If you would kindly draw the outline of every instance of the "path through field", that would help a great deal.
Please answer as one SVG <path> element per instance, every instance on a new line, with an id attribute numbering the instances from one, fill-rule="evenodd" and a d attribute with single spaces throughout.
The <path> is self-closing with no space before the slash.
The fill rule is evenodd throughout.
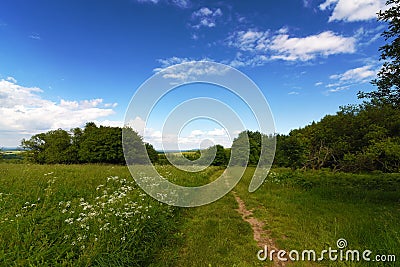
<path id="1" fill-rule="evenodd" d="M 183 210 L 182 219 L 181 232 L 176 233 L 175 242 L 176 247 L 172 247 L 166 248 L 159 254 L 159 258 L 154 266 L 286 266 L 277 262 L 261 262 L 257 257 L 257 252 L 266 245 L 271 249 L 278 249 L 268 231 L 264 230 L 264 223 L 253 216 L 252 211 L 246 209 L 245 203 L 237 192 L 233 191 L 217 201 L 207 205 Z"/>
<path id="2" fill-rule="evenodd" d="M 273 250 L 278 251 L 280 250 L 276 245 L 274 241 L 270 236 L 270 232 L 264 229 L 264 222 L 254 217 L 252 210 L 247 210 L 245 203 L 234 190 L 232 192 L 238 204 L 238 209 L 236 209 L 241 215 L 243 220 L 249 223 L 253 231 L 253 237 L 260 249 L 264 249 L 266 245 L 269 251 Z M 274 256 L 274 266 L 286 266 L 285 262 L 280 261 Z"/>

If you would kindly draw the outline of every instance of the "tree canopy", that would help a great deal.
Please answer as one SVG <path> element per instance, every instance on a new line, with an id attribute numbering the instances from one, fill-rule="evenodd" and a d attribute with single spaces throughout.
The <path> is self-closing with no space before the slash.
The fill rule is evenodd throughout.
<path id="1" fill-rule="evenodd" d="M 357 105 L 351 105 L 343 107 L 334 115 L 327 115 L 321 121 L 312 123 L 304 128 L 293 130 L 287 135 L 277 135 L 277 148 L 275 158 L 275 165 L 294 168 L 315 169 L 328 168 L 354 172 L 379 170 L 385 172 L 399 172 L 400 154 L 400 110 L 392 105 L 378 101 L 372 101 Z"/>
<path id="2" fill-rule="evenodd" d="M 398 107 L 400 104 L 400 0 L 390 0 L 385 3 L 389 8 L 384 11 L 380 11 L 378 15 L 378 20 L 388 23 L 388 28 L 382 34 L 382 35 L 388 43 L 379 48 L 380 53 L 381 51 L 380 59 L 384 61 L 383 65 L 378 74 L 378 78 L 373 80 L 372 83 L 377 86 L 377 90 L 367 93 L 359 92 L 359 98 L 373 98 L 390 103 Z"/>
<path id="3" fill-rule="evenodd" d="M 27 156 L 32 162 L 43 164 L 52 164 L 59 163 L 63 164 L 84 163 L 98 163 L 125 164 L 125 161 L 122 144 L 122 133 L 124 133 L 128 141 L 126 145 L 129 149 L 127 153 L 127 160 L 133 159 L 128 163 L 146 163 L 146 151 L 151 161 L 155 163 L 158 159 L 157 154 L 152 145 L 144 143 L 141 136 L 130 128 L 96 126 L 94 122 L 90 122 L 85 125 L 84 129 L 75 128 L 68 131 L 61 129 L 54 130 L 34 135 L 28 140 L 22 139 L 22 145 L 27 151 Z M 130 155 L 136 155 L 131 158 Z"/>

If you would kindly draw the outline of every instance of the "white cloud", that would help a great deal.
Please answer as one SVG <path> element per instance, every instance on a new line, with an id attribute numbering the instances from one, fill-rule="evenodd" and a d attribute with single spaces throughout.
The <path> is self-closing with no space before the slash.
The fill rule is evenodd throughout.
<path id="1" fill-rule="evenodd" d="M 12 82 L 13 83 L 17 83 L 17 80 L 13 77 L 9 76 L 5 79 L 8 81 Z"/>
<path id="2" fill-rule="evenodd" d="M 196 33 L 192 33 L 191 35 L 191 39 L 196 40 L 200 39 L 199 38 L 199 37 Z"/>
<path id="3" fill-rule="evenodd" d="M 143 119 L 139 117 L 134 117 L 136 118 L 132 120 L 128 122 L 127 122 L 126 126 L 128 126 L 132 128 L 132 129 L 136 131 L 142 136 L 144 135 L 144 134 L 146 123 Z"/>
<path id="4" fill-rule="evenodd" d="M 346 72 L 339 74 L 332 75 L 331 74 L 330 79 L 335 79 L 344 82 L 351 82 L 364 83 L 369 81 L 374 77 L 376 76 L 378 70 L 374 69 L 372 65 L 367 65 L 365 66 L 356 68 L 348 70 Z"/>
<path id="5" fill-rule="evenodd" d="M 325 10 L 333 5 L 339 1 L 340 0 L 326 0 L 325 2 L 320 4 L 319 7 L 321 10 Z"/>
<path id="6" fill-rule="evenodd" d="M 188 8 L 190 5 L 190 1 L 188 0 L 171 0 L 171 3 L 176 6 L 180 8 Z"/>
<path id="7" fill-rule="evenodd" d="M 329 79 L 336 81 L 328 84 L 324 87 L 329 88 L 328 93 L 333 93 L 338 92 L 349 89 L 350 87 L 354 85 L 366 83 L 375 77 L 379 69 L 372 65 L 366 65 L 361 67 L 350 69 L 340 74 L 335 74 L 330 76 Z"/>
<path id="8" fill-rule="evenodd" d="M 114 107 L 114 108 L 118 106 L 118 103 L 106 103 L 105 102 L 104 107 Z"/>
<path id="9" fill-rule="evenodd" d="M 114 114 L 112 109 L 104 107 L 102 99 L 97 99 L 77 101 L 70 101 L 61 99 L 59 103 L 45 99 L 41 96 L 42 90 L 36 87 L 25 87 L 17 84 L 14 78 L 0 81 L 0 118 L 0 132 L 14 132 L 14 138 L 7 141 L 14 143 L 9 145 L 18 145 L 22 137 L 53 129 L 61 128 L 66 129 L 83 126 L 86 122 L 91 121 Z"/>
<path id="10" fill-rule="evenodd" d="M 301 61 L 305 61 L 313 59 L 317 56 L 326 56 L 344 53 L 355 53 L 355 38 L 351 37 L 344 37 L 336 34 L 330 31 L 326 31 L 316 35 L 313 35 L 302 38 L 291 38 L 286 34 L 279 35 L 274 37 L 269 48 L 278 54 L 271 57 L 274 58 L 292 61 L 300 60 Z"/>
<path id="11" fill-rule="evenodd" d="M 156 72 L 163 72 L 163 78 L 171 80 L 170 84 L 180 84 L 186 82 L 190 82 L 198 80 L 201 77 L 207 75 L 224 75 L 229 69 L 228 67 L 221 64 L 209 64 L 214 61 L 206 58 L 198 61 L 187 58 L 172 57 L 168 59 L 161 59 L 157 60 L 161 63 L 161 67 L 153 69 Z M 179 65 L 172 68 L 168 68 L 173 65 Z"/>
<path id="12" fill-rule="evenodd" d="M 346 85 L 348 86 L 340 86 L 333 89 L 328 90 L 328 93 L 334 93 L 342 91 L 347 90 L 350 88 L 350 85 Z"/>
<path id="13" fill-rule="evenodd" d="M 221 129 L 214 128 L 216 129 L 207 132 L 208 135 L 213 136 L 228 136 L 225 130 L 226 129 L 221 128 Z"/>
<path id="14" fill-rule="evenodd" d="M 164 70 L 164 69 L 173 65 L 195 61 L 192 59 L 186 58 L 182 58 L 174 56 L 174 57 L 169 58 L 165 59 L 160 59 L 156 60 L 161 64 L 161 67 L 157 68 L 154 69 L 155 72 L 158 72 Z"/>
<path id="15" fill-rule="evenodd" d="M 316 81 L 315 86 L 319 86 L 323 85 L 323 82 L 317 82 Z"/>
<path id="16" fill-rule="evenodd" d="M 200 136 L 205 134 L 207 132 L 205 132 L 201 130 L 193 130 L 190 135 L 192 137 Z"/>
<path id="17" fill-rule="evenodd" d="M 123 121 L 120 121 L 116 120 L 118 121 L 108 120 L 93 120 L 93 122 L 97 125 L 113 127 L 123 127 L 124 125 Z"/>
<path id="18" fill-rule="evenodd" d="M 299 92 L 293 91 L 291 92 L 289 92 L 288 95 L 299 95 Z"/>
<path id="19" fill-rule="evenodd" d="M 377 18 L 377 14 L 379 10 L 383 10 L 386 8 L 385 4 L 386 0 L 326 0 L 325 2 L 319 5 L 320 10 L 333 9 L 332 13 L 329 19 L 330 22 L 337 20 L 338 21 L 342 20 L 350 22 L 353 21 L 361 21 L 373 19 Z"/>
<path id="20" fill-rule="evenodd" d="M 267 31 L 264 32 L 251 29 L 250 29 L 246 31 L 240 31 L 235 33 L 228 38 L 228 45 L 231 46 L 238 48 L 243 51 L 261 51 L 265 50 L 270 43 L 271 42 L 269 38 L 269 32 Z"/>
<path id="21" fill-rule="evenodd" d="M 249 55 L 238 54 L 232 64 L 238 66 L 241 61 L 243 65 L 261 65 L 270 60 L 301 61 L 308 61 L 320 56 L 324 57 L 337 54 L 348 53 L 355 53 L 355 48 L 356 38 L 352 37 L 345 37 L 334 33 L 330 31 L 326 31 L 319 34 L 302 37 L 290 37 L 287 28 L 282 28 L 273 35 L 268 31 L 258 31 L 256 30 L 240 31 L 233 34 L 228 38 L 227 44 L 249 54 Z"/>
<path id="22" fill-rule="evenodd" d="M 385 28 L 385 25 L 379 25 L 378 27 L 372 28 L 361 27 L 355 32 L 355 36 L 359 41 L 359 46 L 368 46 L 379 39 L 380 38 L 382 33 Z"/>
<path id="23" fill-rule="evenodd" d="M 220 8 L 215 9 L 211 9 L 207 7 L 203 7 L 198 10 L 192 13 L 192 20 L 196 23 L 192 25 L 192 27 L 198 29 L 202 27 L 209 27 L 207 28 L 215 27 L 217 18 L 221 17 L 223 14 Z"/>

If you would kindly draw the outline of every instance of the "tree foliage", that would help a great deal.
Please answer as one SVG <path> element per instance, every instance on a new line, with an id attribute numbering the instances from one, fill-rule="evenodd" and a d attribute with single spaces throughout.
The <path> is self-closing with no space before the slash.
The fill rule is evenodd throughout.
<path id="1" fill-rule="evenodd" d="M 372 83 L 377 86 L 377 90 L 367 93 L 359 92 L 359 98 L 376 98 L 390 103 L 399 107 L 400 101 L 400 0 L 390 0 L 385 3 L 389 8 L 384 11 L 380 11 L 378 15 L 378 20 L 388 23 L 388 28 L 382 34 L 382 35 L 388 43 L 382 46 L 379 50 L 381 53 L 380 59 L 385 61 L 381 69 L 378 74 L 378 78 L 373 80 Z"/>
<path id="2" fill-rule="evenodd" d="M 273 154 L 275 147 L 275 136 L 269 136 L 258 131 L 255 132 L 247 130 L 239 133 L 238 137 L 234 139 L 232 146 L 231 152 L 232 156 L 232 165 L 249 166 L 255 166 L 259 164 L 264 165 L 273 164 L 269 161 L 273 158 Z"/>
<path id="3" fill-rule="evenodd" d="M 211 165 L 216 166 L 225 166 L 227 165 L 229 160 L 226 152 L 224 147 L 221 145 L 217 145 L 215 146 L 216 152 L 215 157 Z"/>
<path id="4" fill-rule="evenodd" d="M 101 126 L 97 127 L 95 123 L 90 122 L 85 125 L 84 129 L 75 128 L 68 132 L 62 129 L 54 130 L 34 135 L 28 140 L 22 139 L 22 145 L 27 151 L 28 159 L 36 163 L 45 164 L 52 164 L 97 163 L 124 164 L 125 161 L 122 144 L 122 132 L 124 132 L 126 139 L 126 144 L 127 160 L 132 159 L 132 162 L 146 163 L 146 153 L 148 153 L 151 161 L 155 163 L 158 160 L 157 153 L 150 144 L 144 144 L 141 136 L 130 128 L 108 127 Z"/>
<path id="5" fill-rule="evenodd" d="M 399 172 L 400 152 L 400 110 L 392 105 L 376 100 L 358 105 L 343 106 L 336 115 L 327 115 L 320 121 L 299 129 L 293 130 L 287 135 L 278 135 L 275 161 L 276 165 L 285 167 L 311 169 L 332 168 L 330 169 L 355 172 L 379 170 L 385 172 Z"/>

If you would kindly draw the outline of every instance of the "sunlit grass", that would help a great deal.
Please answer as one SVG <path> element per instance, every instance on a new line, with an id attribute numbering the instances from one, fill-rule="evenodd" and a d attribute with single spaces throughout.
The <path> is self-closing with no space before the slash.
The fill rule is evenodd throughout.
<path id="1" fill-rule="evenodd" d="M 154 252 L 166 243 L 176 228 L 175 219 L 179 210 L 161 203 L 151 198 L 140 189 L 133 180 L 127 168 L 122 166 L 96 165 L 43 165 L 1 164 L 0 175 L 0 266 L 17 265 L 72 265 L 84 266 L 91 265 L 114 266 L 141 266 L 151 264 Z M 167 168 L 160 172 L 168 172 Z"/>
<path id="2" fill-rule="evenodd" d="M 370 174 L 360 175 L 327 172 L 306 172 L 286 170 L 276 170 L 271 173 L 265 183 L 254 193 L 248 193 L 247 187 L 254 169 L 249 168 L 243 180 L 236 189 L 249 207 L 255 210 L 254 215 L 266 222 L 265 228 L 269 230 L 280 248 L 289 251 L 293 249 L 301 250 L 306 249 L 313 249 L 319 252 L 329 247 L 336 248 L 336 241 L 340 238 L 345 238 L 349 245 L 349 249 L 370 250 L 375 254 L 398 254 L 400 247 L 400 175 L 396 174 L 374 175 Z M 342 266 L 345 263 L 324 261 L 321 265 Z M 371 266 L 396 266 L 395 263 L 381 263 L 373 262 Z M 310 263 L 296 263 L 300 266 L 309 266 Z M 362 262 L 356 266 L 366 266 L 367 262 Z M 346 262 L 347 266 L 355 263 Z"/>
<path id="3" fill-rule="evenodd" d="M 161 203 L 148 196 L 138 187 L 125 166 L 99 165 L 44 165 L 0 164 L 0 266 L 147 266 L 265 266 L 273 263 L 258 261 L 256 255 L 258 249 L 250 225 L 242 219 L 236 210 L 237 204 L 232 193 L 213 203 L 196 208 L 175 208 Z M 313 249 L 317 251 L 331 247 L 335 248 L 337 239 L 346 238 L 350 249 L 370 250 L 377 254 L 397 254 L 400 249 L 400 174 L 374 174 L 356 175 L 326 171 L 306 172 L 283 169 L 274 170 L 260 188 L 252 194 L 247 191 L 254 168 L 248 168 L 243 179 L 234 189 L 246 204 L 247 209 L 253 209 L 255 217 L 265 222 L 265 227 L 270 233 L 279 248 L 287 250 Z M 220 176 L 225 169 L 217 167 L 211 167 L 199 173 L 188 173 L 172 166 L 157 166 L 157 170 L 170 181 L 185 186 L 197 186 L 207 184 Z M 320 265 L 341 266 L 345 263 L 325 262 Z M 366 266 L 366 261 L 358 264 L 347 262 L 346 266 Z M 300 263 L 294 266 L 311 266 L 308 262 Z M 380 266 L 397 266 L 387 262 Z"/>

